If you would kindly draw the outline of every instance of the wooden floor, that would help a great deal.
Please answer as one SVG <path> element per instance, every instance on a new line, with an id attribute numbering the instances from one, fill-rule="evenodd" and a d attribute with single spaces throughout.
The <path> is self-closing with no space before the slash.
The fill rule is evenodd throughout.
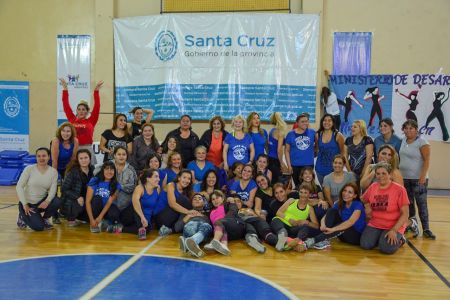
<path id="1" fill-rule="evenodd" d="M 269 247 L 266 253 L 261 255 L 251 250 L 242 242 L 233 242 L 229 245 L 233 255 L 226 257 L 216 254 L 207 255 L 203 260 L 229 266 L 259 275 L 285 288 L 302 299 L 450 299 L 450 289 L 416 253 L 407 245 L 401 248 L 397 254 L 390 256 L 380 254 L 377 250 L 367 251 L 343 244 L 338 241 L 333 241 L 331 250 L 310 250 L 305 253 L 284 252 L 280 254 Z M 86 225 L 71 229 L 64 224 L 56 225 L 54 231 L 36 232 L 19 230 L 16 226 L 17 210 L 17 202 L 14 187 L 0 187 L 0 241 L 1 247 L 0 260 L 4 260 L 58 254 L 97 253 L 138 253 L 157 237 L 153 232 L 146 242 L 138 241 L 134 235 L 124 234 L 119 235 L 103 233 L 92 235 Z M 446 279 L 450 279 L 450 198 L 441 198 L 429 197 L 430 224 L 437 237 L 436 242 L 419 238 L 410 240 L 412 244 Z M 178 237 L 173 235 L 160 240 L 149 249 L 146 254 L 162 255 L 182 257 L 178 249 Z"/>

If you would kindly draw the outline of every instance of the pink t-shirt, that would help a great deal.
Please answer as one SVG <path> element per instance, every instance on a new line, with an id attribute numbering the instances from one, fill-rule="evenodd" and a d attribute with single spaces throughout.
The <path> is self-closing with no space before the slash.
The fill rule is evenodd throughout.
<path id="1" fill-rule="evenodd" d="M 381 189 L 378 182 L 374 182 L 367 190 L 362 197 L 365 201 L 369 202 L 372 210 L 372 217 L 369 222 L 368 225 L 375 228 L 387 230 L 392 228 L 397 222 L 400 216 L 401 207 L 409 205 L 406 189 L 402 186 L 394 182 L 391 183 L 387 189 Z M 398 232 L 402 234 L 404 233 L 406 227 L 406 223 L 399 228 Z"/>
<path id="2" fill-rule="evenodd" d="M 210 219 L 212 224 L 213 224 L 218 220 L 223 219 L 225 216 L 225 210 L 224 205 L 220 205 L 220 206 L 214 209 L 210 212 Z"/>

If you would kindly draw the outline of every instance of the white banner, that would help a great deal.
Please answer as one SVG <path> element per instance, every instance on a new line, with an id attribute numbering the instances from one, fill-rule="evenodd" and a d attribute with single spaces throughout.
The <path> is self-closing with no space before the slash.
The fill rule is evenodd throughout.
<path id="1" fill-rule="evenodd" d="M 394 123 L 396 132 L 401 134 L 401 126 L 406 119 L 415 119 L 418 123 L 420 133 L 428 140 L 449 141 L 448 127 L 450 124 L 450 76 L 443 74 L 394 74 L 392 108 L 392 119 Z"/>
<path id="2" fill-rule="evenodd" d="M 71 107 L 75 111 L 76 107 L 80 100 L 84 100 L 90 103 L 91 96 L 90 93 L 90 35 L 58 35 L 57 38 L 57 112 L 58 125 L 67 120 L 66 116 L 63 109 L 62 100 L 62 87 L 59 82 L 59 78 L 64 78 L 68 84 L 69 95 L 69 99 Z"/>
<path id="3" fill-rule="evenodd" d="M 310 112 L 313 122 L 315 117 L 315 107 L 319 25 L 319 17 L 315 15 L 273 14 L 169 14 L 163 15 L 122 19 L 114 20 L 116 107 L 117 112 L 126 112 L 134 106 L 150 107 L 155 110 L 154 119 L 178 119 L 181 114 L 189 114 L 195 119 L 208 119 L 217 113 L 228 119 L 238 114 L 246 115 L 249 111 L 259 111 L 263 120 L 267 120 L 273 111 L 280 111 L 287 120 L 294 120 L 300 112 Z"/>

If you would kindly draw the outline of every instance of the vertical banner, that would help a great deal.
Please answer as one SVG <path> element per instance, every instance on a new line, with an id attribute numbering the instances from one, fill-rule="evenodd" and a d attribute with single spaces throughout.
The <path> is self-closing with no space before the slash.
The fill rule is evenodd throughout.
<path id="1" fill-rule="evenodd" d="M 351 126 L 353 122 L 358 119 L 364 120 L 367 126 L 368 134 L 375 138 L 379 133 L 379 121 L 383 118 L 392 116 L 392 99 L 393 75 L 330 75 L 330 82 L 331 90 L 336 94 L 340 108 L 341 124 L 341 132 L 346 136 L 351 135 Z"/>
<path id="2" fill-rule="evenodd" d="M 62 100 L 62 87 L 59 82 L 59 78 L 64 78 L 68 84 L 68 88 L 70 97 L 69 100 L 72 108 L 74 111 L 80 100 L 84 100 L 90 103 L 91 96 L 90 95 L 90 35 L 58 35 L 57 38 L 57 112 L 58 125 L 67 120 L 66 116 L 63 109 Z"/>
<path id="3" fill-rule="evenodd" d="M 7 150 L 18 150 L 29 151 L 29 82 L 11 81 L 0 81 L 0 103 L 1 107 L 0 112 L 0 151 Z"/>
<path id="4" fill-rule="evenodd" d="M 311 122 L 315 121 L 319 20 L 319 15 L 273 14 L 172 14 L 121 19 L 114 20 L 116 107 L 117 112 L 127 113 L 134 105 L 155 109 L 154 119 L 178 119 L 183 114 L 189 114 L 194 120 L 207 120 L 217 114 L 228 120 L 239 114 L 246 115 L 252 111 L 258 111 L 262 120 L 268 120 L 272 112 L 281 112 L 286 121 L 294 121 L 299 113 L 308 112 L 311 116 Z"/>
<path id="5" fill-rule="evenodd" d="M 372 32 L 334 32 L 333 57 L 333 75 L 369 75 L 371 67 L 371 54 Z"/>
<path id="6" fill-rule="evenodd" d="M 394 76 L 393 99 L 393 110 L 392 117 L 396 132 L 401 132 L 402 123 L 407 119 L 412 119 L 418 121 L 419 131 L 421 135 L 429 140 L 444 141 L 449 141 L 450 111 L 450 76 L 443 74 L 398 74 Z"/>

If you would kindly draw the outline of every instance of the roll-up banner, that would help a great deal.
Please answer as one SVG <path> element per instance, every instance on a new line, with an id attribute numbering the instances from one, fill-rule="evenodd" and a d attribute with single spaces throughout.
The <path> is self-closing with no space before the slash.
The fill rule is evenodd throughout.
<path id="1" fill-rule="evenodd" d="M 0 103 L 1 107 L 0 112 L 0 151 L 7 150 L 29 151 L 29 82 L 15 81 L 0 81 Z"/>
<path id="2" fill-rule="evenodd" d="M 57 112 L 58 125 L 67 120 L 67 119 L 63 109 L 62 100 L 62 86 L 60 85 L 59 78 L 64 78 L 68 85 L 69 97 L 70 105 L 75 112 L 76 107 L 80 100 L 84 100 L 90 103 L 91 96 L 90 93 L 90 35 L 58 35 L 57 38 Z"/>

